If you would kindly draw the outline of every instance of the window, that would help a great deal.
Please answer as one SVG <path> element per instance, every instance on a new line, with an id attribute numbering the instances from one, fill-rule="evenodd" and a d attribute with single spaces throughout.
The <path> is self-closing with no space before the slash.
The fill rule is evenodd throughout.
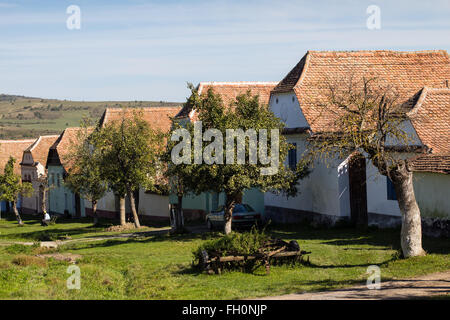
<path id="1" fill-rule="evenodd" d="M 387 199 L 390 200 L 397 200 L 397 197 L 395 191 L 394 186 L 392 182 L 389 177 L 386 177 L 387 185 Z"/>
<path id="2" fill-rule="evenodd" d="M 57 186 L 60 187 L 60 174 L 57 174 Z"/>
<path id="3" fill-rule="evenodd" d="M 54 173 L 52 173 L 51 176 L 51 185 L 55 185 L 55 180 Z"/>
<path id="4" fill-rule="evenodd" d="M 297 150 L 296 143 L 292 143 L 292 144 L 294 147 L 294 148 L 289 150 L 288 153 L 288 163 L 289 167 L 291 170 L 295 170 L 296 169 L 297 161 Z"/>

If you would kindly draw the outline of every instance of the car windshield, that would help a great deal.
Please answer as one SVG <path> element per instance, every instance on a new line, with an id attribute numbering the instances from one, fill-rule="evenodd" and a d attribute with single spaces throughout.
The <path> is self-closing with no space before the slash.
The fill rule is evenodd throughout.
<path id="1" fill-rule="evenodd" d="M 233 210 L 233 213 L 242 213 L 255 211 L 248 205 L 244 204 L 236 204 Z"/>

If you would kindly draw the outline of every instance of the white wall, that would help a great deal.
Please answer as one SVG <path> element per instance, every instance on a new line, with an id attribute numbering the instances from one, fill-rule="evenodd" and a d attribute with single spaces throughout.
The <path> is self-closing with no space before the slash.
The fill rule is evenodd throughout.
<path id="1" fill-rule="evenodd" d="M 269 103 L 271 108 L 272 112 L 286 124 L 286 128 L 309 127 L 309 126 L 300 108 L 296 95 L 292 92 L 293 93 L 284 93 L 276 94 L 272 95 Z"/>
<path id="2" fill-rule="evenodd" d="M 115 197 L 113 192 L 110 191 L 106 193 L 104 197 L 99 200 L 98 201 L 97 206 L 97 210 L 101 210 L 105 211 L 116 212 Z M 87 200 L 85 200 L 85 207 L 88 208 L 92 209 L 92 205 L 91 201 Z"/>
<path id="3" fill-rule="evenodd" d="M 169 196 L 164 196 L 153 194 L 146 193 L 141 188 L 139 196 L 139 206 L 138 211 L 140 215 L 154 216 L 161 217 L 169 217 Z"/>
<path id="4" fill-rule="evenodd" d="M 376 169 L 370 161 L 366 163 L 367 199 L 367 205 L 369 213 L 374 213 L 390 215 L 397 216 L 401 216 L 401 213 L 398 204 L 397 200 L 387 200 L 387 177 L 380 174 L 377 168 Z"/>
<path id="5" fill-rule="evenodd" d="M 450 175 L 448 174 L 431 173 L 421 172 L 414 172 L 414 188 L 416 199 L 420 208 L 422 217 L 427 218 L 441 218 L 450 219 Z"/>
<path id="6" fill-rule="evenodd" d="M 336 216 L 350 216 L 349 203 L 348 182 L 343 174 L 341 166 L 341 176 L 340 178 L 338 167 L 343 160 L 330 160 L 328 166 L 320 162 L 316 162 L 309 176 L 304 179 L 299 181 L 298 186 L 299 194 L 295 197 L 288 198 L 282 195 L 279 195 L 268 192 L 265 194 L 264 201 L 265 205 L 306 211 Z M 286 138 L 289 143 L 297 143 L 297 159 L 300 159 L 305 151 L 307 134 L 299 134 L 295 135 L 287 135 Z"/>

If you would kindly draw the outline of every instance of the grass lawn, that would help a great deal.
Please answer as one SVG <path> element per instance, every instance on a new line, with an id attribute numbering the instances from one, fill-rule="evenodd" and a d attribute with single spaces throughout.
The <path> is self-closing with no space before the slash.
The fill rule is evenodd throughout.
<path id="1" fill-rule="evenodd" d="M 326 290 L 365 282 L 367 266 L 375 264 L 380 266 L 382 280 L 415 276 L 450 269 L 450 240 L 425 238 L 424 247 L 429 255 L 405 260 L 398 258 L 399 230 L 371 230 L 363 232 L 345 228 L 333 229 L 317 229 L 301 226 L 273 226 L 268 232 L 285 240 L 297 240 L 303 250 L 311 251 L 310 265 L 280 266 L 272 267 L 270 275 L 259 272 L 255 274 L 236 272 L 226 272 L 219 275 L 200 274 L 191 268 L 192 250 L 205 240 L 220 236 L 216 233 L 176 235 L 163 234 L 134 239 L 112 239 L 95 242 L 66 244 L 57 251 L 82 255 L 78 265 L 81 271 L 81 290 L 68 290 L 66 286 L 68 262 L 58 261 L 52 258 L 43 261 L 33 256 L 42 249 L 34 247 L 10 246 L 4 242 L 13 240 L 33 241 L 39 238 L 44 230 L 53 235 L 70 235 L 73 239 L 115 233 L 105 232 L 103 228 L 92 228 L 90 221 L 63 221 L 48 228 L 41 227 L 36 220 L 25 218 L 26 225 L 20 229 L 14 220 L 0 221 L 0 256 L 0 299 L 233 299 L 318 290 Z M 146 230 L 157 230 L 157 228 L 146 228 Z"/>

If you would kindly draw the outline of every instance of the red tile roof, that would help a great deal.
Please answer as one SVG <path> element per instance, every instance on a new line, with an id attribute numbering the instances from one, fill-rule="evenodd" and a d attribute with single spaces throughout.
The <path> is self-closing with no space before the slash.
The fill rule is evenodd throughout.
<path id="1" fill-rule="evenodd" d="M 50 148 L 49 150 L 47 164 L 58 164 L 62 165 L 64 169 L 68 172 L 70 166 L 70 162 L 68 158 L 70 154 L 71 148 L 77 142 L 79 133 L 82 128 L 78 127 L 72 127 L 70 128 L 66 128 L 61 134 Z M 93 130 L 93 128 L 89 128 L 88 130 Z"/>
<path id="2" fill-rule="evenodd" d="M 411 167 L 414 171 L 423 171 L 450 174 L 450 89 L 446 88 L 426 88 L 422 90 L 415 107 L 411 111 L 407 113 L 422 143 L 431 149 L 432 154 L 420 155 L 412 162 Z"/>
<path id="3" fill-rule="evenodd" d="M 27 148 L 24 152 L 28 152 L 31 153 L 34 162 L 38 162 L 44 166 L 45 167 L 47 162 L 48 154 L 50 148 L 55 142 L 58 138 L 60 136 L 56 135 L 51 135 L 47 136 L 41 136 L 37 139 L 36 139 L 34 143 Z"/>
<path id="4" fill-rule="evenodd" d="M 437 173 L 450 174 L 450 154 L 424 154 L 426 155 L 421 155 L 416 158 L 411 162 L 410 167 L 413 171 L 424 172 L 432 172 Z"/>
<path id="5" fill-rule="evenodd" d="M 344 76 L 350 74 L 355 77 L 370 76 L 376 77 L 381 81 L 387 82 L 398 89 L 406 110 L 410 110 L 415 103 L 414 95 L 425 86 L 440 88 L 445 87 L 450 79 L 450 59 L 448 53 L 442 49 L 434 51 L 401 52 L 393 51 L 359 51 L 343 52 L 321 51 L 308 51 L 300 61 L 274 89 L 271 93 L 294 92 L 298 99 L 303 113 L 313 132 L 335 131 L 334 122 L 334 113 L 316 106 L 321 103 L 326 104 L 328 88 L 325 84 L 338 75 Z"/>
<path id="6" fill-rule="evenodd" d="M 269 104 L 270 94 L 277 84 L 277 82 L 201 82 L 197 87 L 199 94 L 205 94 L 211 87 L 216 94 L 220 94 L 225 106 L 228 106 L 234 102 L 237 96 L 246 93 L 249 89 L 252 95 L 258 95 L 261 104 Z M 176 118 L 183 118 L 188 117 L 192 120 L 196 119 L 195 111 L 193 112 L 185 105 L 182 110 L 177 114 Z"/>
<path id="7" fill-rule="evenodd" d="M 429 88 L 425 87 L 422 91 L 420 96 L 415 106 L 407 115 L 410 119 L 419 137 L 423 144 L 432 149 L 432 153 L 450 153 L 450 88 Z"/>
<path id="8" fill-rule="evenodd" d="M 26 139 L 22 140 L 0 140 L 0 173 L 3 174 L 5 166 L 11 155 L 16 161 L 14 167 L 14 173 L 21 175 L 21 169 L 19 163 L 21 162 L 24 150 L 28 148 L 36 139 Z"/>
<path id="9" fill-rule="evenodd" d="M 110 122 L 116 121 L 120 119 L 125 115 L 125 117 L 131 117 L 134 110 L 142 111 L 142 115 L 144 120 L 148 123 L 153 130 L 158 130 L 164 133 L 168 132 L 170 129 L 172 124 L 171 120 L 181 109 L 181 107 L 148 107 L 144 108 L 130 108 L 126 109 L 120 108 L 107 108 L 104 113 L 100 121 L 100 126 L 104 126 L 106 124 Z"/>

